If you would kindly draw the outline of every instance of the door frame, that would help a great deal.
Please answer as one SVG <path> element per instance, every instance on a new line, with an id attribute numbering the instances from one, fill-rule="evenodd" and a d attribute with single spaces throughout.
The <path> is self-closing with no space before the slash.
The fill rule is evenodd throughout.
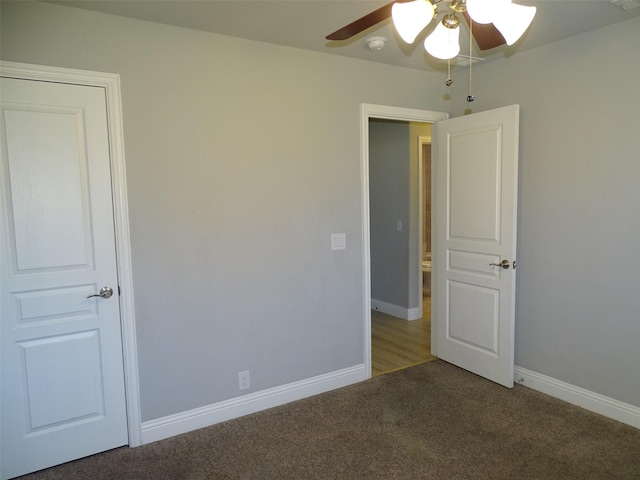
<path id="1" fill-rule="evenodd" d="M 122 335 L 124 378 L 125 382 L 125 396 L 127 415 L 128 439 L 130 447 L 142 445 L 141 417 L 134 301 L 127 191 L 120 84 L 119 75 L 114 74 L 11 62 L 0 60 L 0 73 L 3 77 L 99 87 L 105 90 L 109 135 L 110 161 L 118 280 L 120 316 Z"/>
<path id="2" fill-rule="evenodd" d="M 432 136 L 420 135 L 417 140 L 418 156 L 418 182 L 419 200 L 420 200 L 418 212 L 418 230 L 419 232 L 418 239 L 422 241 L 419 246 L 420 252 L 423 252 L 424 236 L 424 216 L 425 212 L 424 177 L 424 149 L 427 144 L 430 148 L 432 144 Z M 420 312 L 423 312 L 423 294 L 424 288 L 422 268 L 419 268 L 417 274 L 417 283 L 420 290 L 419 303 L 418 307 Z M 433 184 L 431 177 L 431 171 L 429 175 L 429 179 Z"/>
<path id="3" fill-rule="evenodd" d="M 402 121 L 411 121 L 434 124 L 449 117 L 448 113 L 407 108 L 363 103 L 360 107 L 360 132 L 361 146 L 360 150 L 362 206 L 363 284 L 363 304 L 364 358 L 366 378 L 371 378 L 371 296 L 370 211 L 369 170 L 369 120 L 373 118 Z M 432 355 L 435 355 L 434 330 L 434 322 L 432 322 Z M 435 188 L 432 163 L 432 211 Z M 432 244 L 432 251 L 437 247 Z M 433 130 L 431 138 L 435 138 Z M 435 144 L 435 140 L 432 144 L 432 150 Z M 434 307 L 432 303 L 432 311 Z"/>

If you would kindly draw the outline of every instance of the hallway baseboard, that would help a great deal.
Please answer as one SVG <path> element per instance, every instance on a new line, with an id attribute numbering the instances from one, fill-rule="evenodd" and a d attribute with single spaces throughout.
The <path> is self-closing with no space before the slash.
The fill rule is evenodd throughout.
<path id="1" fill-rule="evenodd" d="M 421 308 L 407 308 L 371 298 L 371 309 L 396 317 L 411 321 L 422 318 L 423 312 Z"/>

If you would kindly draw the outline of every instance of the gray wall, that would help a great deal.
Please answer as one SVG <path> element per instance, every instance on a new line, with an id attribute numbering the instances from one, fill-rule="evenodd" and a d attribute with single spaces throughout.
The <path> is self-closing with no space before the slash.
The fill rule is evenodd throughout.
<path id="1" fill-rule="evenodd" d="M 360 103 L 370 103 L 446 111 L 450 108 L 441 95 L 443 77 L 422 72 L 117 17 L 44 3 L 1 2 L 1 58 L 5 60 L 116 73 L 121 76 L 143 421 L 151 420 L 239 396 L 237 372 L 250 369 L 253 392 L 364 363 L 363 263 L 360 152 Z M 347 234 L 347 251 L 330 251 L 330 235 L 339 231 Z"/>
<path id="2" fill-rule="evenodd" d="M 521 146 L 515 354 L 517 365 L 640 407 L 640 152 L 638 127 L 640 120 L 640 17 L 615 25 L 473 69 L 476 101 L 470 107 L 478 111 L 516 103 L 521 105 Z M 461 88 L 453 93 L 453 116 L 461 115 L 469 106 L 464 99 L 466 94 Z M 454 85 L 466 85 L 466 71 L 459 71 Z"/>

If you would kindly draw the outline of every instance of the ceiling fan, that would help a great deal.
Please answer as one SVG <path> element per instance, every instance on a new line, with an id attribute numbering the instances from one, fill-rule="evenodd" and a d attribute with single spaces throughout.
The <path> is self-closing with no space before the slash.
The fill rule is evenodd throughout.
<path id="1" fill-rule="evenodd" d="M 509 0 L 398 0 L 381 7 L 328 35 L 325 39 L 337 41 L 346 40 L 391 17 L 398 33 L 407 43 L 413 43 L 414 39 L 439 15 L 438 6 L 445 5 L 447 12 L 431 34 L 425 39 L 425 47 L 432 56 L 445 60 L 455 57 L 459 52 L 458 38 L 459 30 L 458 14 L 462 15 L 469 26 L 472 36 L 480 50 L 488 50 L 504 44 L 512 45 L 524 33 L 535 16 L 536 8 L 514 4 Z"/>

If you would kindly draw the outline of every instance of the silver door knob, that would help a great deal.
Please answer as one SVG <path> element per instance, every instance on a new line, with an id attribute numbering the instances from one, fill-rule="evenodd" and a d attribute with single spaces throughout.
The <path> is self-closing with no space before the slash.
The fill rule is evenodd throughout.
<path id="1" fill-rule="evenodd" d="M 503 260 L 498 264 L 494 263 L 491 263 L 488 265 L 493 266 L 501 267 L 504 269 L 508 269 L 510 268 L 510 264 L 509 260 L 505 260 L 507 259 Z"/>
<path id="2" fill-rule="evenodd" d="M 95 294 L 87 296 L 87 298 L 98 297 L 104 298 L 106 299 L 110 298 L 113 294 L 113 290 L 110 286 L 106 286 L 101 288 L 98 294 Z"/>

